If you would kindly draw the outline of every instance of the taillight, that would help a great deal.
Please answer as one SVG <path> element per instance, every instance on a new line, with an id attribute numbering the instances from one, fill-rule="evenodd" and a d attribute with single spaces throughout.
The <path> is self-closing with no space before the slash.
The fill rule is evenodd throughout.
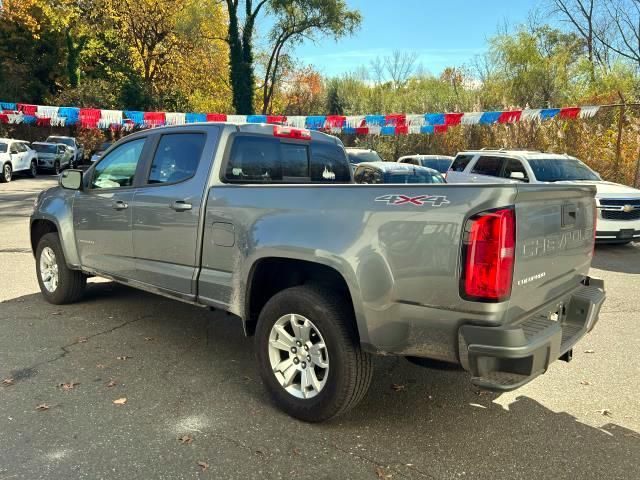
<path id="1" fill-rule="evenodd" d="M 294 128 L 286 126 L 277 125 L 273 127 L 273 135 L 277 137 L 296 139 L 305 140 L 311 140 L 311 132 L 306 129 Z"/>
<path id="2" fill-rule="evenodd" d="M 510 298 L 513 276 L 513 271 L 515 255 L 515 212 L 513 208 L 503 208 L 480 213 L 470 218 L 465 227 L 465 236 L 463 242 L 463 268 L 461 280 L 461 294 L 464 299 L 488 302 L 500 302 Z"/>

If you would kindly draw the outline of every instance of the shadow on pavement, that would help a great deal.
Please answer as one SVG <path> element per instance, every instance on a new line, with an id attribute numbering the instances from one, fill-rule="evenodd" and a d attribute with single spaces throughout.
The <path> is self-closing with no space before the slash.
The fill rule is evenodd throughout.
<path id="1" fill-rule="evenodd" d="M 610 245 L 604 244 L 596 246 L 595 255 L 592 261 L 592 267 L 603 270 L 623 273 L 640 274 L 640 243 L 635 242 L 627 245 Z"/>
<path id="2" fill-rule="evenodd" d="M 466 372 L 425 369 L 396 357 L 377 357 L 373 384 L 364 401 L 349 414 L 324 424 L 310 425 L 289 418 L 271 405 L 254 369 L 253 340 L 244 337 L 237 318 L 146 294 L 112 283 L 91 283 L 83 302 L 62 307 L 45 304 L 38 293 L 0 303 L 0 319 L 5 333 L 0 339 L 0 376 L 21 375 L 14 385 L 0 390 L 1 449 L 8 459 L 0 473 L 28 473 L 24 478 L 54 477 L 74 471 L 72 467 L 86 461 L 89 476 L 110 475 L 113 461 L 103 454 L 113 450 L 120 471 L 141 472 L 149 478 L 176 478 L 188 470 L 196 477 L 195 461 L 215 452 L 216 463 L 210 462 L 211 478 L 271 478 L 304 473 L 307 478 L 375 478 L 375 467 L 380 465 L 395 478 L 580 478 L 640 478 L 640 434 L 610 422 L 598 429 L 581 423 L 567 413 L 553 412 L 531 398 L 520 397 L 506 409 L 493 402 L 498 395 L 477 391 L 470 385 Z M 41 455 L 52 445 L 74 454 L 53 464 Z M 75 379 L 80 383 L 77 394 L 58 392 L 53 383 Z M 176 434 L 196 431 L 194 446 L 177 445 Z M 33 405 L 47 401 L 57 406 L 49 412 L 34 414 Z M 124 384 L 105 394 L 104 383 L 111 377 Z M 130 397 L 127 406 L 119 409 L 110 404 L 118 396 Z M 116 355 L 131 355 L 126 361 L 116 360 Z"/>

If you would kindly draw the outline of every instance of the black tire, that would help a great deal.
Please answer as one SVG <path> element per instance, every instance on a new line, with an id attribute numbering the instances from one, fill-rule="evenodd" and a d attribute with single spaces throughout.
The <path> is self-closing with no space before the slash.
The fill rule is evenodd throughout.
<path id="1" fill-rule="evenodd" d="M 326 288 L 312 285 L 306 285 L 289 288 L 278 293 L 269 300 L 260 313 L 256 333 L 256 355 L 259 371 L 266 388 L 278 407 L 291 416 L 307 422 L 321 422 L 344 413 L 359 403 L 365 395 L 370 385 L 373 371 L 371 355 L 361 350 L 351 306 L 342 296 Z M 272 327 L 279 318 L 292 313 L 299 314 L 310 320 L 318 329 L 324 339 L 328 354 L 329 362 L 328 378 L 325 385 L 315 397 L 305 399 L 299 398 L 286 391 L 277 379 L 272 369 L 269 357 L 269 340 Z"/>
<path id="2" fill-rule="evenodd" d="M 36 267 L 38 282 L 42 293 L 45 299 L 50 303 L 58 305 L 72 303 L 78 301 L 83 295 L 86 285 L 86 276 L 81 272 L 76 270 L 72 270 L 67 267 L 64 255 L 59 238 L 57 233 L 48 233 L 42 237 L 38 243 L 36 250 Z M 52 249 L 55 255 L 55 263 L 57 264 L 58 278 L 57 288 L 50 292 L 45 286 L 41 269 L 41 258 L 43 250 L 48 247 Z"/>
<path id="3" fill-rule="evenodd" d="M 55 175 L 59 175 L 60 173 L 60 165 L 59 161 L 55 161 L 57 162 L 54 162 L 53 172 Z"/>
<path id="4" fill-rule="evenodd" d="M 0 183 L 7 183 L 11 181 L 12 177 L 12 168 L 10 163 L 7 163 L 3 165 L 2 170 L 0 173 Z"/>
<path id="5" fill-rule="evenodd" d="M 32 178 L 35 178 L 37 175 L 37 163 L 35 160 L 31 162 L 30 169 L 28 173 L 28 176 Z"/>

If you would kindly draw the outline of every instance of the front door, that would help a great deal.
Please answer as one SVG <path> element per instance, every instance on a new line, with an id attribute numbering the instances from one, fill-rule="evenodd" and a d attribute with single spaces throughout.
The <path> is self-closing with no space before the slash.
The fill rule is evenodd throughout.
<path id="1" fill-rule="evenodd" d="M 154 139 L 155 151 L 149 163 L 143 184 L 136 191 L 133 201 L 133 249 L 137 265 L 136 280 L 175 293 L 191 297 L 196 294 L 195 282 L 199 259 L 197 254 L 200 235 L 198 228 L 211 161 L 217 140 L 217 130 L 209 128 L 204 132 L 166 133 Z M 206 155 L 210 156 L 207 161 L 202 160 Z"/>
<path id="2" fill-rule="evenodd" d="M 131 205 L 135 191 L 136 182 L 146 139 L 139 138 L 124 143 L 113 150 L 96 164 L 95 168 L 88 171 L 89 177 L 85 183 L 85 189 L 77 193 L 74 203 L 73 211 L 76 241 L 83 267 L 123 278 L 132 278 L 135 271 L 135 261 L 133 257 L 132 230 L 132 210 Z"/>

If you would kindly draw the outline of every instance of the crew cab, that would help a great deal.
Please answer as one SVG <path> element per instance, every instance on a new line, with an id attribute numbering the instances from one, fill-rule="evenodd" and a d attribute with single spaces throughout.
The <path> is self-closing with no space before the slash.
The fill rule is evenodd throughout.
<path id="1" fill-rule="evenodd" d="M 282 126 L 251 124 L 205 123 L 145 130 L 120 139 L 88 171 L 64 170 L 59 186 L 40 193 L 29 223 L 37 277 L 44 299 L 58 305 L 81 299 L 88 276 L 98 276 L 201 307 L 221 309 L 237 316 L 246 334 L 255 336 L 257 366 L 266 388 L 278 407 L 296 418 L 316 422 L 342 414 L 362 400 L 372 379 L 372 354 L 426 358 L 460 365 L 471 373 L 471 382 L 481 387 L 501 391 L 512 390 L 541 375 L 558 357 L 569 361 L 574 344 L 595 326 L 605 296 L 603 282 L 588 275 L 592 256 L 595 211 L 594 186 L 503 184 L 487 190 L 484 185 L 412 184 L 354 185 L 345 151 L 339 139 L 322 133 Z"/>
<path id="2" fill-rule="evenodd" d="M 72 167 L 75 168 L 77 165 L 82 163 L 84 159 L 85 151 L 84 146 L 78 142 L 78 141 L 75 137 L 63 136 L 49 136 L 44 142 L 51 143 L 60 143 L 65 145 L 70 151 L 72 155 L 71 162 Z"/>
<path id="3" fill-rule="evenodd" d="M 37 154 L 28 146 L 22 141 L 12 139 L 0 138 L 0 183 L 6 183 L 11 181 L 14 173 L 25 173 L 33 178 L 37 175 Z"/>
<path id="4" fill-rule="evenodd" d="M 602 243 L 627 244 L 634 240 L 640 240 L 640 190 L 624 185 L 602 180 L 600 176 L 577 158 L 569 156 L 532 151 L 508 150 L 483 150 L 462 152 L 457 155 L 447 175 L 447 182 L 452 183 L 466 182 L 477 183 L 529 183 L 533 184 L 556 183 L 569 183 L 595 186 L 597 190 L 596 199 L 598 211 L 596 241 Z"/>

